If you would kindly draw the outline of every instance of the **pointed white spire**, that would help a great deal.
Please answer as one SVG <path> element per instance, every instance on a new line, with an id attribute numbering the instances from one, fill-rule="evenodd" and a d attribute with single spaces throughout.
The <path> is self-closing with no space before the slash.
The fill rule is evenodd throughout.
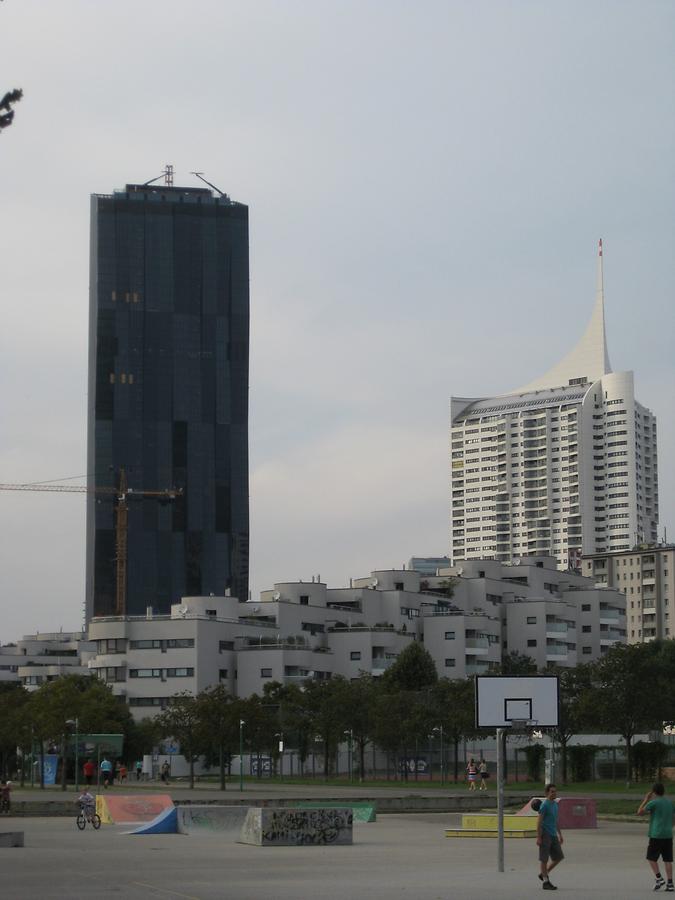
<path id="1" fill-rule="evenodd" d="M 591 383 L 612 371 L 609 359 L 606 340 L 604 312 L 603 259 L 602 239 L 599 240 L 598 252 L 596 298 L 592 316 L 584 333 L 577 345 L 558 363 L 543 376 L 513 392 L 520 393 L 566 386 L 574 379 L 586 378 Z"/>

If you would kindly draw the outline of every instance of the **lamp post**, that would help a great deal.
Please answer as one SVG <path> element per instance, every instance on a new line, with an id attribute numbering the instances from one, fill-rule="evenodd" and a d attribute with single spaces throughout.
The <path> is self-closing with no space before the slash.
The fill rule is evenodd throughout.
<path id="1" fill-rule="evenodd" d="M 442 724 L 439 726 L 434 728 L 433 733 L 439 735 L 440 743 L 440 781 L 442 787 L 444 783 L 444 755 L 443 732 L 443 726 Z"/>
<path id="2" fill-rule="evenodd" d="M 350 728 L 343 733 L 348 736 L 348 764 L 349 780 L 351 784 L 353 781 L 353 729 Z"/>
<path id="3" fill-rule="evenodd" d="M 243 792 L 243 727 L 245 724 L 244 720 L 240 719 L 239 724 L 239 732 L 240 766 L 240 792 Z"/>
<path id="4" fill-rule="evenodd" d="M 74 725 L 75 733 L 74 755 L 75 765 L 75 790 L 79 792 L 79 719 L 77 716 L 72 720 L 68 720 L 66 724 L 70 726 Z M 64 766 L 65 764 L 65 755 L 64 757 Z"/>
<path id="5" fill-rule="evenodd" d="M 284 736 L 283 732 L 275 733 L 275 737 L 279 739 L 278 744 L 278 749 L 280 756 L 280 780 L 283 781 L 283 769 L 284 747 Z"/>

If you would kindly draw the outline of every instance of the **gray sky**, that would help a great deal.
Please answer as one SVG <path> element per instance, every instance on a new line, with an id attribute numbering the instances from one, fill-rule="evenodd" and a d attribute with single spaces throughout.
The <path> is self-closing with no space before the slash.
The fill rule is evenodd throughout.
<path id="1" fill-rule="evenodd" d="M 0 482 L 40 481 L 85 473 L 89 195 L 158 176 L 166 162 L 176 166 L 176 183 L 191 183 L 194 169 L 250 208 L 252 340 L 251 352 L 251 581 L 254 594 L 276 582 L 320 575 L 335 587 L 374 568 L 399 566 L 412 555 L 439 555 L 448 551 L 448 397 L 502 394 L 538 376 L 577 341 L 593 308 L 597 238 L 603 237 L 607 326 L 612 367 L 636 372 L 636 395 L 659 416 L 661 520 L 674 538 L 673 316 L 675 175 L 675 5 L 669 0 L 398 2 L 394 0 L 243 2 L 224 0 L 8 0 L 0 5 L 0 90 L 24 88 L 13 126 L 0 136 L 0 304 Z M 84 594 L 84 496 L 0 492 L 2 642 L 30 631 L 79 626 Z"/>

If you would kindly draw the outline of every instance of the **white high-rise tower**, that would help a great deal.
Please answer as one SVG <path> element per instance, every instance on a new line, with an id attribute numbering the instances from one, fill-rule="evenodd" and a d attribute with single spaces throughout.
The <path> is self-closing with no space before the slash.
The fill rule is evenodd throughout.
<path id="1" fill-rule="evenodd" d="M 578 567 L 581 554 L 627 549 L 638 543 L 657 541 L 658 492 L 656 421 L 652 413 L 634 399 L 633 372 L 611 372 L 605 332 L 602 245 L 599 241 L 596 303 L 588 326 L 577 346 L 544 376 L 511 393 L 490 398 L 451 398 L 451 555 L 453 559 L 492 558 L 505 561 L 528 554 L 548 554 L 556 557 L 560 566 Z"/>

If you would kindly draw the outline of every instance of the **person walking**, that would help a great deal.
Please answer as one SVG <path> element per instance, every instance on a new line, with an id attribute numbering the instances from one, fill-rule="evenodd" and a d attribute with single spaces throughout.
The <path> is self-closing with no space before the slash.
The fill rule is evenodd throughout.
<path id="1" fill-rule="evenodd" d="M 108 788 L 112 782 L 113 772 L 113 764 L 105 757 L 100 763 L 100 774 L 103 781 L 104 788 Z"/>
<path id="2" fill-rule="evenodd" d="M 143 767 L 143 764 L 141 760 L 137 760 L 135 764 L 136 780 L 139 781 L 141 780 L 142 771 Z"/>
<path id="3" fill-rule="evenodd" d="M 472 756 L 466 768 L 470 791 L 475 791 L 477 774 L 478 768 Z"/>
<path id="4" fill-rule="evenodd" d="M 479 791 L 487 790 L 487 780 L 489 777 L 489 775 L 487 763 L 484 758 L 481 757 L 479 764 L 478 771 L 480 779 L 480 784 Z"/>
<path id="5" fill-rule="evenodd" d="M 169 784 L 170 770 L 170 766 L 168 762 L 164 762 L 161 768 L 161 779 L 164 784 Z"/>
<path id="6" fill-rule="evenodd" d="M 649 839 L 646 858 L 655 877 L 654 891 L 658 890 L 665 885 L 666 892 L 674 892 L 673 879 L 673 803 L 665 795 L 664 785 L 658 781 L 645 796 L 637 811 L 638 815 L 643 816 L 646 812 L 650 815 L 648 835 Z M 667 878 L 666 882 L 660 872 L 658 861 L 660 855 L 663 860 Z"/>
<path id="7" fill-rule="evenodd" d="M 91 786 L 93 782 L 93 778 L 95 770 L 95 765 L 91 759 L 87 759 L 83 765 L 83 772 L 85 780 L 87 786 Z"/>
<path id="8" fill-rule="evenodd" d="M 539 851 L 540 872 L 538 876 L 544 890 L 557 890 L 550 880 L 549 873 L 565 858 L 562 849 L 563 838 L 558 823 L 558 805 L 556 801 L 557 793 L 556 785 L 551 783 L 546 786 L 545 797 L 538 810 L 537 833 L 536 841 Z"/>

